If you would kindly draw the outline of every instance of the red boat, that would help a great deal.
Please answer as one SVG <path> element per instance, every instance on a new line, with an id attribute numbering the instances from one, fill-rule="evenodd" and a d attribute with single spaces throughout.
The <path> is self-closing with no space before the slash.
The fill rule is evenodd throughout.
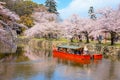
<path id="1" fill-rule="evenodd" d="M 56 57 L 70 60 L 78 62 L 85 61 L 89 62 L 87 61 L 91 59 L 91 58 L 96 59 L 102 59 L 102 54 L 93 54 L 92 56 L 89 54 L 85 54 L 84 56 L 83 49 L 84 48 L 77 46 L 72 46 L 64 45 L 60 45 L 62 46 L 58 46 L 56 50 L 56 48 L 53 49 L 53 56 Z"/>
<path id="2" fill-rule="evenodd" d="M 91 58 L 92 57 L 88 54 L 89 55 L 81 55 L 82 53 L 81 54 L 79 53 L 80 47 L 76 46 L 67 46 L 63 45 L 65 46 L 58 46 L 58 49 L 53 49 L 53 56 L 56 57 L 65 59 L 77 62 L 85 63 L 89 63 Z"/>

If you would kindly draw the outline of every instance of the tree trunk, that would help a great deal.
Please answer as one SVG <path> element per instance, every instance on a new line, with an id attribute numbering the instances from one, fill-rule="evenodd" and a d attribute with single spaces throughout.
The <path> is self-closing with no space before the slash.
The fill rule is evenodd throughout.
<path id="1" fill-rule="evenodd" d="M 111 37 L 111 45 L 114 45 L 115 34 L 117 33 L 113 32 L 112 32 L 110 33 Z"/>
<path id="2" fill-rule="evenodd" d="M 73 42 L 73 37 L 69 40 L 72 42 Z"/>
<path id="3" fill-rule="evenodd" d="M 87 40 L 86 43 L 89 43 L 89 39 L 88 35 L 86 36 Z"/>
<path id="4" fill-rule="evenodd" d="M 85 34 L 86 39 L 86 43 L 89 43 L 89 37 L 87 31 Z"/>

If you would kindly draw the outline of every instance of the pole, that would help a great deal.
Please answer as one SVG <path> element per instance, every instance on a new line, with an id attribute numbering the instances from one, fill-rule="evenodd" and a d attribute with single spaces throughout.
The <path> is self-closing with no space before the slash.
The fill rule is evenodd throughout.
<path id="1" fill-rule="evenodd" d="M 105 33 L 105 45 L 106 43 L 106 31 Z"/>

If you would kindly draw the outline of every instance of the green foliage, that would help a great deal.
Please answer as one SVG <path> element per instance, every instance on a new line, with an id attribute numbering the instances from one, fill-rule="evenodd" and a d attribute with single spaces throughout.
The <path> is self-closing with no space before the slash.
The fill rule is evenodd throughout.
<path id="1" fill-rule="evenodd" d="M 6 7 L 11 10 L 14 6 L 15 1 L 11 0 L 0 0 L 2 2 L 6 2 L 5 8 Z M 18 0 L 16 0 L 16 1 L 17 1 Z"/>
<path id="2" fill-rule="evenodd" d="M 14 0 L 16 1 L 10 0 L 0 0 L 0 1 L 5 2 L 6 2 L 6 6 L 5 4 L 6 8 L 7 8 L 11 10 L 16 12 L 18 15 L 22 16 L 26 14 L 28 15 L 33 13 L 32 12 L 34 11 L 34 8 L 38 7 L 38 4 L 33 2 L 34 1 L 28 0 L 24 1 L 26 0 Z"/>
<path id="3" fill-rule="evenodd" d="M 46 0 L 45 5 L 48 9 L 49 12 L 53 13 L 58 14 L 56 7 L 56 2 L 53 0 Z"/>
<path id="4" fill-rule="evenodd" d="M 33 18 L 32 19 L 31 15 L 23 15 L 25 16 L 21 16 L 20 19 L 19 23 L 21 23 L 29 27 L 29 28 L 33 26 L 34 25 Z"/>
<path id="5" fill-rule="evenodd" d="M 13 11 L 15 11 L 18 15 L 22 16 L 25 15 L 29 15 L 33 13 L 34 9 L 35 8 L 39 6 L 35 3 L 31 1 L 22 1 L 18 3 L 15 3 L 15 5 L 13 9 Z"/>

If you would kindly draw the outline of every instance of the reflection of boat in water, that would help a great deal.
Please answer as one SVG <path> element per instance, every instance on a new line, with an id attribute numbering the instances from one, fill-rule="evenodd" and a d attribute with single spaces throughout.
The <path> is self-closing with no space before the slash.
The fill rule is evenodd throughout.
<path id="1" fill-rule="evenodd" d="M 84 54 L 83 50 L 84 48 L 78 46 L 74 46 L 60 45 L 62 46 L 58 46 L 57 49 L 53 49 L 53 56 L 56 57 L 64 59 L 66 59 L 77 62 L 84 63 L 90 63 L 91 58 L 96 59 L 102 59 L 102 54 L 94 54 L 92 55 L 88 54 Z"/>

